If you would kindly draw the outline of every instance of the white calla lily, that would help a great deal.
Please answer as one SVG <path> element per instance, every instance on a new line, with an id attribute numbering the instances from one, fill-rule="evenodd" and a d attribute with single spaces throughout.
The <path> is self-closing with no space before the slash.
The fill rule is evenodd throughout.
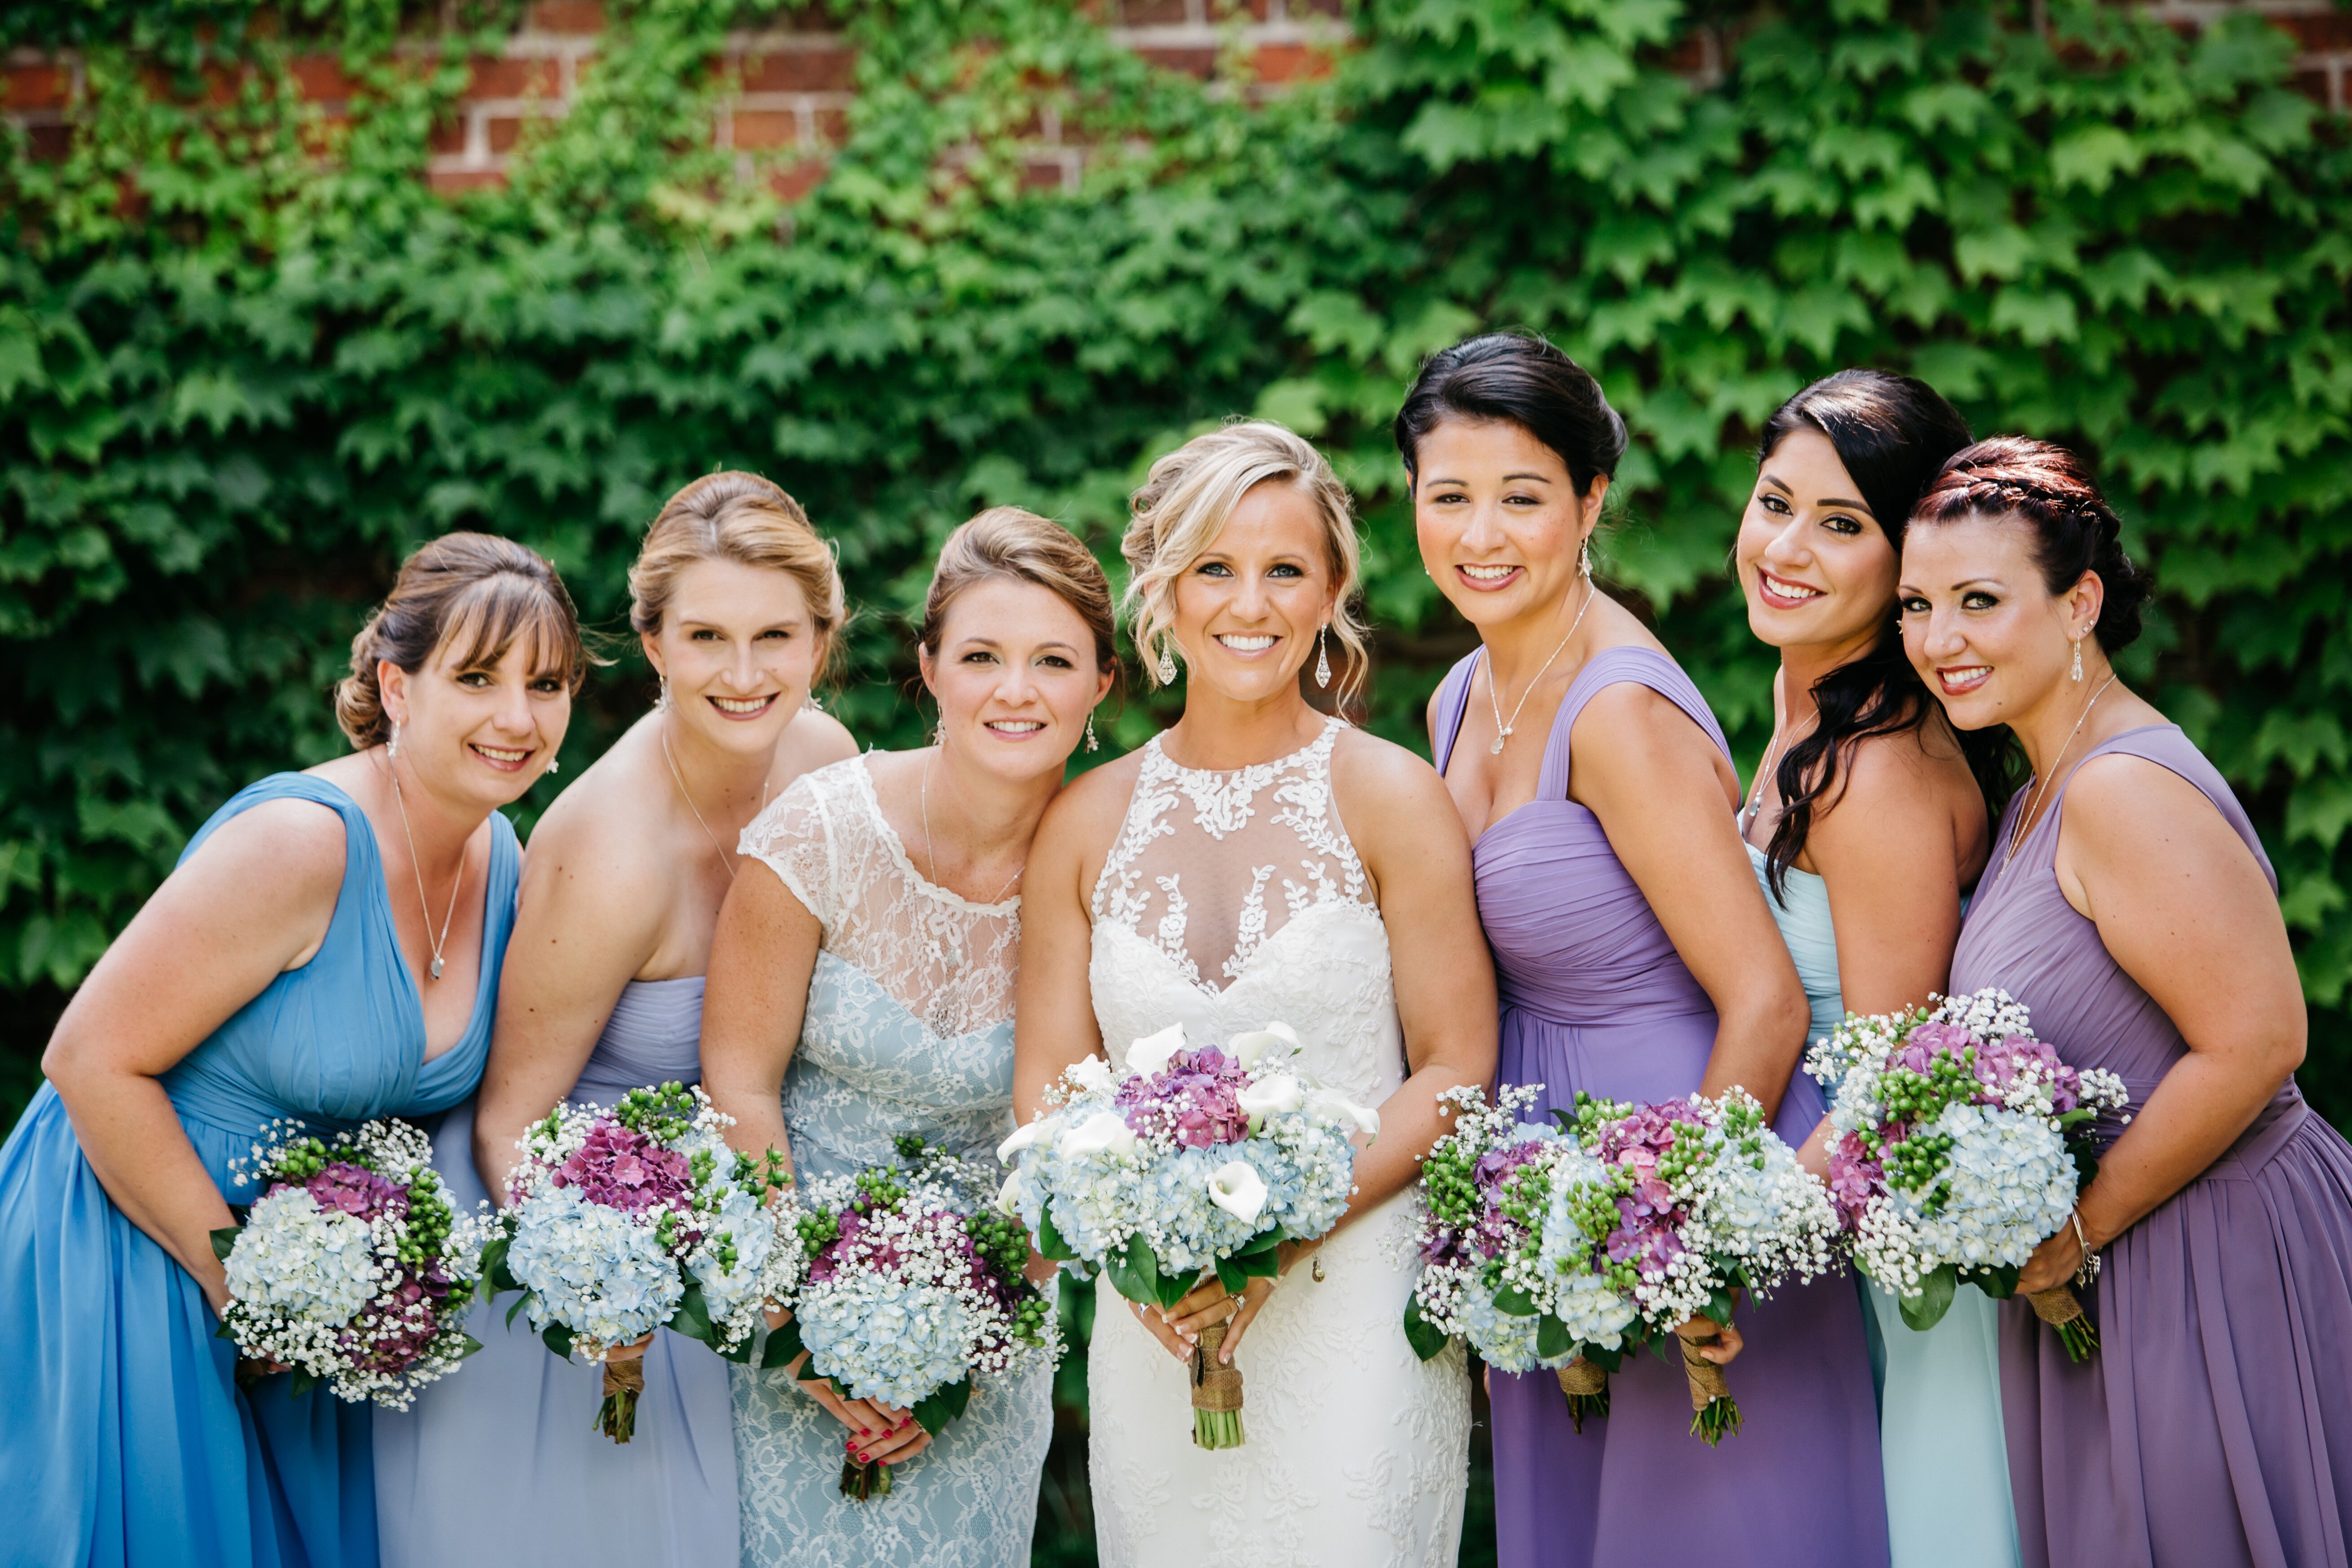
<path id="1" fill-rule="evenodd" d="M 1008 1173 L 996 1198 L 996 1206 L 1000 1212 L 1008 1216 L 1018 1216 L 1017 1193 L 1020 1180 L 1020 1173 L 1016 1170 Z"/>
<path id="2" fill-rule="evenodd" d="M 1129 1047 L 1127 1055 L 1127 1068 L 1129 1074 L 1150 1076 L 1163 1070 L 1176 1052 L 1187 1048 L 1184 1032 L 1181 1021 L 1150 1036 L 1137 1039 Z"/>
<path id="3" fill-rule="evenodd" d="M 1372 1139 L 1377 1139 L 1381 1122 L 1377 1110 L 1358 1104 L 1336 1093 L 1327 1089 L 1317 1092 L 1311 1109 L 1314 1113 L 1337 1124 L 1351 1126 Z"/>
<path id="4" fill-rule="evenodd" d="M 1268 1194 L 1265 1182 L 1254 1166 L 1245 1162 L 1236 1160 L 1221 1166 L 1209 1176 L 1207 1185 L 1210 1201 L 1247 1224 L 1255 1224 L 1265 1204 Z"/>
<path id="5" fill-rule="evenodd" d="M 1302 1048 L 1298 1037 L 1291 1027 L 1278 1021 L 1271 1021 L 1262 1029 L 1245 1032 L 1234 1037 L 1228 1047 L 1228 1052 L 1245 1068 L 1253 1068 L 1270 1048 L 1280 1053 L 1295 1054 Z"/>
<path id="6" fill-rule="evenodd" d="M 1114 1110 L 1105 1110 L 1097 1111 L 1076 1128 L 1063 1135 L 1061 1145 L 1064 1153 L 1072 1157 L 1082 1157 L 1102 1152 L 1123 1153 L 1132 1151 L 1138 1141 L 1123 1118 Z"/>
<path id="7" fill-rule="evenodd" d="M 996 1152 L 1000 1162 L 1008 1162 L 1016 1154 L 1030 1148 L 1051 1142 L 1051 1127 L 1049 1118 L 1040 1117 L 1017 1130 L 999 1145 Z"/>
<path id="8" fill-rule="evenodd" d="M 1065 1078 L 1081 1092 L 1090 1094 L 1107 1094 L 1112 1091 L 1113 1080 L 1109 1065 L 1102 1057 L 1091 1055 L 1066 1069 Z"/>
<path id="9" fill-rule="evenodd" d="M 1289 1072 L 1274 1072 L 1244 1086 L 1235 1093 L 1236 1103 L 1244 1113 L 1254 1119 L 1297 1110 L 1305 1103 L 1305 1091 L 1298 1079 Z"/>

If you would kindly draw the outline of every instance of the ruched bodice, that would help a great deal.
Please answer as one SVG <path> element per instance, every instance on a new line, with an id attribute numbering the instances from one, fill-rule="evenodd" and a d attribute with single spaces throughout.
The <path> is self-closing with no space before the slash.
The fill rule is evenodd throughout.
<path id="1" fill-rule="evenodd" d="M 2352 1148 L 2306 1106 L 2290 1079 L 2212 1165 L 2112 1241 L 2087 1305 L 2098 1322 L 2102 1347 L 2088 1363 L 2073 1364 L 2021 1302 L 2003 1306 L 2000 1345 L 2009 1456 L 2023 1559 L 2029 1567 L 2156 1568 L 2275 1568 L 2346 1562 L 2352 1516 L 2352 1431 L 2340 1408 L 2352 1367 Z M 2175 725 L 2128 730 L 2087 750 L 2003 872 L 2001 865 L 2026 790 L 2011 802 L 1959 939 L 1953 967 L 1954 992 L 2000 986 L 2030 1008 L 2034 1031 L 2074 1066 L 2115 1071 L 2129 1086 L 2134 1113 L 2188 1048 L 2176 1025 L 2106 950 L 2097 926 L 2067 905 L 2053 871 L 2072 776 L 2101 755 L 2132 755 L 2168 769 L 2198 789 L 2276 883 L 2252 825 L 2220 773 Z M 2158 853 L 2163 823 L 2128 824 Z"/>
<path id="2" fill-rule="evenodd" d="M 1603 648 L 1588 661 L 1562 698 L 1545 752 L 1536 798 L 1488 827 L 1473 847 L 1478 901 L 1505 1003 L 1563 1024 L 1624 1022 L 1632 1017 L 1712 1016 L 1713 1006 L 1681 959 L 1591 809 L 1567 797 L 1571 731 L 1584 706 L 1603 689 L 1622 680 L 1635 680 L 1672 700 L 1727 752 L 1722 731 L 1700 695 L 1672 659 L 1646 647 Z M 1466 700 L 1475 653 L 1450 675 L 1440 700 L 1437 758 L 1441 773 L 1448 763 Z"/>
<path id="3" fill-rule="evenodd" d="M 573 1099 L 608 1105 L 630 1089 L 675 1081 L 689 1085 L 700 1081 L 698 1038 L 706 977 L 697 975 L 655 981 L 633 981 L 625 985 L 572 1094 Z"/>
<path id="4" fill-rule="evenodd" d="M 1738 1539 L 1746 1563 L 1879 1568 L 1887 1552 L 1871 1377 L 1858 1299 L 1843 1279 L 1785 1289 L 1740 1313 L 1748 1347 L 1729 1374 L 1748 1426 L 1717 1450 L 1694 1445 L 1682 1375 L 1652 1356 L 1633 1357 L 1612 1380 L 1612 1415 L 1575 1429 L 1552 1376 L 1493 1374 L 1498 1551 L 1506 1568 L 1573 1568 L 1708 1559 Z M 1655 649 L 1621 646 L 1594 653 L 1564 692 L 1545 745 L 1536 798 L 1491 826 L 1473 846 L 1477 902 L 1501 984 L 1500 1081 L 1541 1087 L 1535 1111 L 1571 1106 L 1577 1094 L 1653 1102 L 1696 1091 L 1714 1048 L 1717 1016 L 1591 811 L 1568 798 L 1573 731 L 1587 704 L 1609 685 L 1633 681 L 1669 700 L 1727 754 L 1721 730 L 1687 675 Z M 1439 691 L 1433 740 L 1441 769 L 1449 764 L 1481 651 L 1457 664 Z M 1801 1077 L 1790 1085 L 1774 1124 L 1792 1142 L 1808 1136 L 1823 1104 L 1816 1085 Z"/>

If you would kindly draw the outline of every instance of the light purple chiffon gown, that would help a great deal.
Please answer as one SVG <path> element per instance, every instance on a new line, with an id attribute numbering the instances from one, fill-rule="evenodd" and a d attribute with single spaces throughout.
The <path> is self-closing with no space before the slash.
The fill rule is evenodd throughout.
<path id="1" fill-rule="evenodd" d="M 2109 1246 L 2090 1308 L 2102 1341 L 2094 1359 L 2076 1366 L 2021 1300 L 2002 1306 L 2001 1354 L 2008 1452 L 2023 1559 L 2028 1567 L 2342 1568 L 2352 1502 L 2352 1147 L 2309 1109 L 2290 1081 L 2219 1161 Z M 2000 876 L 2000 849 L 1978 891 L 1954 955 L 1953 992 L 2000 986 L 2031 1009 L 2035 1032 L 2074 1066 L 2118 1073 L 2137 1108 L 2187 1049 L 2173 1022 L 2106 952 L 2095 926 L 2067 905 L 2053 871 L 2066 786 Z M 2222 777 L 2176 726 L 2130 730 L 2091 749 L 2082 761 L 2116 752 L 2153 761 L 2198 787 L 2276 880 L 2249 821 Z M 2006 845 L 2019 809 L 2013 799 L 1996 845 Z"/>
<path id="2" fill-rule="evenodd" d="M 1850 1279 L 1834 1277 L 1747 1304 L 1738 1319 L 1748 1346 L 1727 1373 L 1746 1425 L 1713 1450 L 1690 1433 L 1691 1412 L 1683 1369 L 1644 1352 L 1612 1378 L 1612 1415 L 1575 1431 L 1554 1375 L 1492 1375 L 1498 1552 L 1505 1568 L 1597 1568 L 1721 1561 L 1769 1568 L 1884 1568 L 1888 1547 L 1872 1374 L 1857 1294 Z M 1589 809 L 1567 799 L 1572 728 L 1584 705 L 1607 686 L 1630 680 L 1664 695 L 1722 748 L 1724 737 L 1697 689 L 1672 659 L 1648 648 L 1613 647 L 1595 654 L 1565 693 L 1547 745 L 1536 799 L 1488 828 L 1473 848 L 1477 900 L 1501 984 L 1501 1081 L 1545 1085 L 1537 1110 L 1572 1105 L 1577 1090 L 1643 1102 L 1685 1095 L 1698 1089 L 1716 1039 L 1717 1016 Z M 1454 667 L 1440 691 L 1434 740 L 1441 772 L 1451 756 L 1477 654 Z M 1802 1142 L 1823 1112 L 1820 1088 L 1800 1072 L 1790 1085 L 1774 1124 L 1791 1143 Z"/>

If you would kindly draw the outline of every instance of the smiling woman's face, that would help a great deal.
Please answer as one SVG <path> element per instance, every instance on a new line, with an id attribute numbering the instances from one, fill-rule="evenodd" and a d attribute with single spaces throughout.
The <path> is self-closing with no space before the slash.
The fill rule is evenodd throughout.
<path id="1" fill-rule="evenodd" d="M 1268 479 L 1247 490 L 1209 547 L 1172 581 L 1173 634 L 1189 667 L 1188 677 L 1236 701 L 1258 701 L 1297 684 L 1298 671 L 1312 653 L 1316 637 L 1334 608 L 1334 583 L 1322 515 L 1313 499 L 1291 483 Z"/>
<path id="2" fill-rule="evenodd" d="M 1026 580 L 997 575 L 981 580 L 957 593 L 940 622 L 940 647 L 920 652 L 924 679 L 939 703 L 945 745 L 1000 778 L 1021 783 L 1049 774 L 1057 778 L 1082 737 L 1088 715 L 1107 692 L 1112 678 L 1098 668 L 1095 636 L 1076 609 L 1052 590 Z"/>
<path id="3" fill-rule="evenodd" d="M 2082 621 L 2096 624 L 2100 581 L 2093 574 L 2064 595 L 2052 595 L 2033 554 L 2034 535 L 2027 524 L 2012 518 L 1978 515 L 1946 523 L 1911 526 L 1903 549 L 1899 590 L 1905 651 L 1928 689 L 1939 698 L 1955 726 L 1970 731 L 2014 721 L 2043 702 L 2066 675 L 2074 649 L 2068 632 Z"/>
<path id="4" fill-rule="evenodd" d="M 1735 561 L 1753 633 L 1769 646 L 1867 649 L 1894 618 L 1899 563 L 1895 549 L 1855 486 L 1830 438 L 1816 429 L 1799 427 L 1784 437 L 1764 459 L 1735 544 Z"/>
<path id="5" fill-rule="evenodd" d="M 1579 582 L 1580 549 L 1607 489 L 1607 476 L 1596 477 L 1589 494 L 1579 496 L 1564 459 L 1525 427 L 1510 421 L 1446 418 L 1419 442 L 1413 494 L 1416 533 L 1425 569 L 1452 603 L 1474 625 L 1486 628 L 1559 605 Z"/>
<path id="6" fill-rule="evenodd" d="M 800 584 L 787 572 L 722 559 L 697 561 L 678 573 L 658 630 L 643 637 L 648 657 L 667 680 L 676 719 L 699 738 L 726 752 L 750 756 L 772 752 L 783 729 L 804 704 L 823 648 Z"/>

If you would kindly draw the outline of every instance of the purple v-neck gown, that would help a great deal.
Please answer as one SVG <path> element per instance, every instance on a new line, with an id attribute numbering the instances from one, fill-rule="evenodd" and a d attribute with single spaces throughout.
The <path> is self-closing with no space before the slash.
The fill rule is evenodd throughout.
<path id="1" fill-rule="evenodd" d="M 1691 1412 L 1682 1368 L 1644 1352 L 1612 1379 L 1612 1414 L 1575 1431 L 1552 1373 L 1492 1376 L 1498 1550 L 1504 1568 L 1601 1568 L 1716 1561 L 1813 1568 L 1882 1568 L 1889 1552 L 1874 1394 L 1857 1292 L 1843 1277 L 1785 1289 L 1739 1315 L 1748 1348 L 1727 1373 L 1746 1425 L 1712 1451 L 1690 1433 Z M 1501 984 L 1501 1081 L 1545 1085 L 1536 1111 L 1571 1105 L 1578 1090 L 1643 1102 L 1685 1095 L 1698 1089 L 1715 1042 L 1717 1017 L 1591 811 L 1567 798 L 1572 727 L 1587 701 L 1610 684 L 1632 681 L 1665 696 L 1722 748 L 1725 739 L 1699 692 L 1672 659 L 1643 647 L 1613 647 L 1595 654 L 1565 693 L 1548 742 L 1536 798 L 1489 828 L 1474 847 L 1477 903 Z M 1457 664 L 1441 689 L 1434 740 L 1441 772 L 1454 749 L 1477 654 Z M 1806 1139 L 1824 1110 L 1820 1089 L 1800 1072 L 1787 1091 L 1775 1125 L 1793 1144 Z"/>
<path id="2" fill-rule="evenodd" d="M 2008 1451 L 2023 1560 L 2029 1568 L 2342 1568 L 2352 1507 L 2352 1146 L 2313 1112 L 2291 1081 L 2212 1166 L 2111 1244 L 2090 1306 L 2103 1340 L 2095 1357 L 2077 1367 L 2021 1300 L 2002 1307 L 2001 1355 Z M 2187 1049 L 2173 1022 L 2108 954 L 2095 926 L 2066 904 L 2053 870 L 2066 785 L 2001 876 L 1989 871 L 1976 896 L 1954 955 L 1953 992 L 1999 986 L 2030 1007 L 2035 1032 L 2073 1065 L 2118 1073 L 2137 1108 Z M 2176 726 L 2129 730 L 2085 753 L 2139 756 L 2172 771 L 2202 791 L 2276 881 L 2248 819 L 2220 773 Z M 1996 844 L 2006 844 L 2019 808 L 2013 799 Z"/>

